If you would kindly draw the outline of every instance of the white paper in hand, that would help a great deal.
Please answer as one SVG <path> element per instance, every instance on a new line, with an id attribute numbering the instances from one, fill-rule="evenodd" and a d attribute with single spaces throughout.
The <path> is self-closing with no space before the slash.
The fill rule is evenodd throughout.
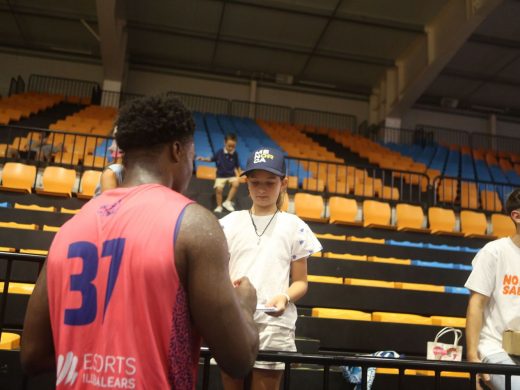
<path id="1" fill-rule="evenodd" d="M 259 311 L 265 312 L 267 313 L 272 312 L 276 312 L 279 310 L 275 307 L 271 306 L 265 306 L 265 304 L 257 304 L 256 310 Z"/>

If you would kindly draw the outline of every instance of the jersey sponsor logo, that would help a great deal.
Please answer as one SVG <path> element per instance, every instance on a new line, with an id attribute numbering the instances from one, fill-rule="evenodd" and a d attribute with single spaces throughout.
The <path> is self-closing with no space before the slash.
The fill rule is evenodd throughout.
<path id="1" fill-rule="evenodd" d="M 273 160 L 274 158 L 274 156 L 273 155 L 269 153 L 269 149 L 264 149 L 255 152 L 254 157 L 253 163 L 255 164 L 260 163 L 265 163 L 267 158 L 268 159 Z"/>
<path id="2" fill-rule="evenodd" d="M 95 353 L 86 353 L 77 357 L 73 352 L 69 351 L 65 355 L 59 354 L 57 364 L 57 375 L 56 386 L 72 387 L 78 379 L 79 383 L 94 385 L 96 387 L 105 388 L 136 389 L 136 380 L 137 366 L 135 357 L 127 357 L 116 355 L 103 355 Z"/>
<path id="3" fill-rule="evenodd" d="M 59 354 L 57 362 L 57 378 L 56 385 L 64 384 L 72 386 L 75 382 L 78 376 L 77 366 L 78 364 L 78 357 L 69 351 L 64 355 Z"/>

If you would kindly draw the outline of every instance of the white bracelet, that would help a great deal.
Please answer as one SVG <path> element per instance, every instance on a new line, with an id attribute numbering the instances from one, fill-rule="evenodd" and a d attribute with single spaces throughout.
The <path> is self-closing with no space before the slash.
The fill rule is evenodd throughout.
<path id="1" fill-rule="evenodd" d="M 287 300 L 287 304 L 289 304 L 291 301 L 290 296 L 286 293 L 281 293 L 281 295 L 285 296 Z"/>

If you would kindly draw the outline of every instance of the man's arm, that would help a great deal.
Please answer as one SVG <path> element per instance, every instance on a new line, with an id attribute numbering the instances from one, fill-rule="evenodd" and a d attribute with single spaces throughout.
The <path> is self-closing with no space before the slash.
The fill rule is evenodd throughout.
<path id="1" fill-rule="evenodd" d="M 50 318 L 46 280 L 46 263 L 40 274 L 33 292 L 29 300 L 24 322 L 21 350 L 21 361 L 23 369 L 29 374 L 36 374 L 45 371 L 50 371 L 55 369 L 55 357 Z"/>
<path id="2" fill-rule="evenodd" d="M 256 293 L 246 278 L 241 280 L 240 286 L 233 288 L 228 271 L 229 254 L 225 237 L 217 220 L 209 211 L 194 203 L 186 208 L 175 245 L 176 266 L 184 286 L 188 292 L 191 313 L 195 324 L 222 369 L 230 375 L 236 377 L 243 377 L 252 369 L 258 350 L 258 333 L 253 317 L 256 306 Z"/>
<path id="3" fill-rule="evenodd" d="M 466 340 L 467 350 L 466 355 L 468 361 L 477 362 L 481 361 L 478 355 L 478 347 L 483 321 L 483 316 L 484 310 L 489 301 L 489 297 L 476 292 L 472 291 L 469 299 L 466 317 Z"/>
<path id="4" fill-rule="evenodd" d="M 307 273 L 307 258 L 306 257 L 291 262 L 291 278 L 292 282 L 286 294 L 290 297 L 290 301 L 295 302 L 301 298 L 306 294 L 308 288 Z M 278 295 L 277 295 L 269 300 L 266 304 L 266 306 L 273 306 L 279 309 L 275 312 L 266 314 L 276 317 L 281 316 L 284 312 L 289 302 L 283 291 Z"/>

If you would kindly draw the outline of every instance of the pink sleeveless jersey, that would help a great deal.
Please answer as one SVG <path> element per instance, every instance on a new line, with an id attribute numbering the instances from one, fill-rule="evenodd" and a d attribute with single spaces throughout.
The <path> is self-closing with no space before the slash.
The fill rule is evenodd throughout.
<path id="1" fill-rule="evenodd" d="M 57 361 L 57 389 L 191 389 L 195 386 L 200 344 L 200 338 L 194 329 L 190 318 L 187 295 L 179 280 L 174 261 L 174 237 L 184 209 L 192 201 L 164 186 L 151 184 L 111 190 L 88 202 L 81 211 L 62 227 L 52 243 L 47 260 L 47 281 L 51 322 Z"/>

